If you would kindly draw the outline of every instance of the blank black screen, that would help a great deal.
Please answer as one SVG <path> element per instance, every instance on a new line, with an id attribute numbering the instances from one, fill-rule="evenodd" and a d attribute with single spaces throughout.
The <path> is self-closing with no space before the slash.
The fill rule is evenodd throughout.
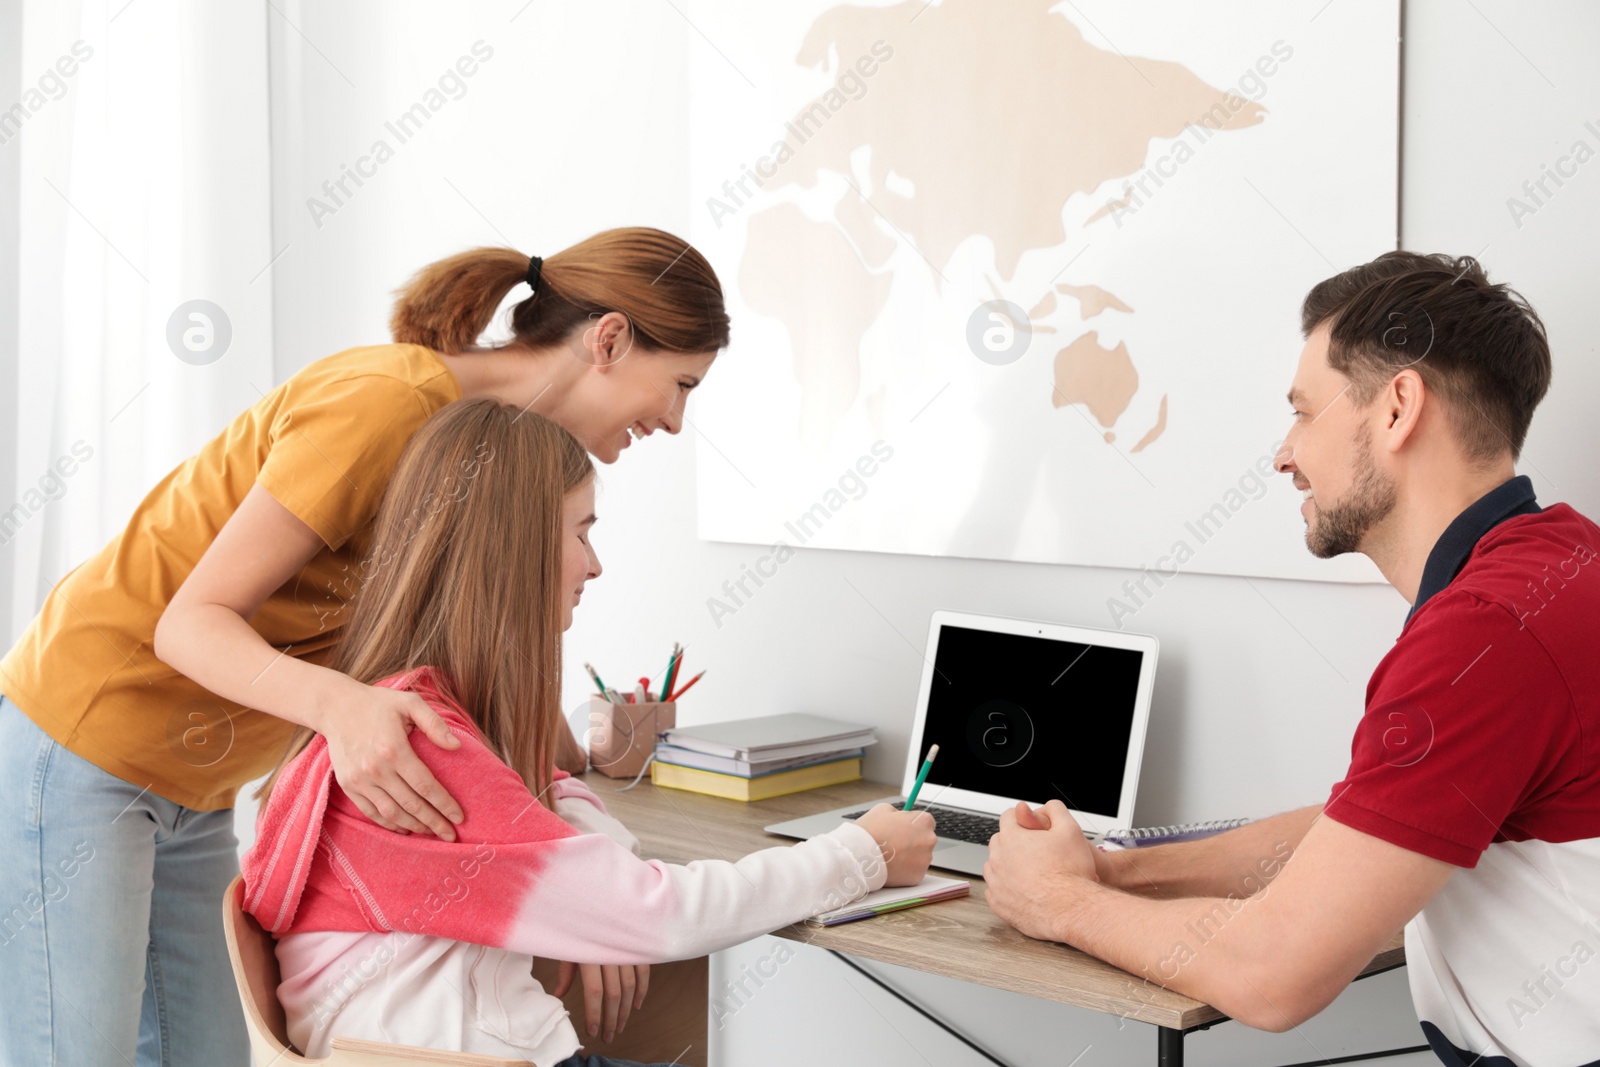
<path id="1" fill-rule="evenodd" d="M 941 747 L 919 800 L 938 804 L 939 785 L 1022 799 L 1038 805 L 1057 798 L 1076 810 L 1114 817 L 1120 799 L 1143 652 L 945 625 L 940 632 L 918 766 L 933 743 Z"/>

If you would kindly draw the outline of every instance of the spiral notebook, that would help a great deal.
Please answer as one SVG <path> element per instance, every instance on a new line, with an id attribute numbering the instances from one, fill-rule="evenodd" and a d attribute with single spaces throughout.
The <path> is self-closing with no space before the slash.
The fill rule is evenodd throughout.
<path id="1" fill-rule="evenodd" d="M 1252 820 L 1245 818 L 1236 818 L 1157 827 L 1129 828 L 1110 831 L 1101 840 L 1122 848 L 1130 848 L 1197 839 L 1226 831 L 1245 825 Z"/>

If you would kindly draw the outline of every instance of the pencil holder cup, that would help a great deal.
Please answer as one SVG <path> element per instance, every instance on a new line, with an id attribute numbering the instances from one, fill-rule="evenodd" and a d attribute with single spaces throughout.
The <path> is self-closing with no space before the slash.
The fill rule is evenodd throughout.
<path id="1" fill-rule="evenodd" d="M 653 753 L 658 734 L 675 726 L 675 702 L 615 703 L 596 697 L 590 699 L 587 738 L 591 768 L 607 776 L 617 778 L 637 776 Z"/>

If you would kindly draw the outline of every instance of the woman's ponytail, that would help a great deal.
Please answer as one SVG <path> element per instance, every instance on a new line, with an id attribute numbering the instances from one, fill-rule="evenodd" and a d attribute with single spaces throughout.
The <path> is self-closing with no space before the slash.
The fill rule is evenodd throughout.
<path id="1" fill-rule="evenodd" d="M 719 281 L 704 256 L 678 237 L 653 228 L 631 227 L 604 231 L 543 259 L 538 276 L 538 288 L 511 309 L 511 323 L 516 342 L 532 347 L 548 347 L 565 341 L 572 330 L 611 310 L 629 317 L 637 342 L 642 348 L 682 352 L 716 351 L 729 343 L 729 322 Z M 530 257 L 513 249 L 486 247 L 463 252 L 423 267 L 399 292 L 389 325 L 395 342 L 419 344 L 447 354 L 457 354 L 478 340 L 509 291 L 528 279 Z"/>
<path id="2" fill-rule="evenodd" d="M 390 320 L 391 335 L 396 342 L 417 344 L 448 354 L 456 354 L 474 343 L 489 325 L 505 296 L 526 277 L 529 258 L 510 249 L 486 247 L 462 252 L 424 267 L 400 290 Z"/>

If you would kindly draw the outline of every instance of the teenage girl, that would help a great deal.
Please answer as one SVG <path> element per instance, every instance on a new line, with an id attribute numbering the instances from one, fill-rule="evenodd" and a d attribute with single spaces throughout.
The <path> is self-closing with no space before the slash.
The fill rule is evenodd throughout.
<path id="1" fill-rule="evenodd" d="M 247 1040 L 227 961 L 218 903 L 237 866 L 232 808 L 238 788 L 273 769 L 297 725 L 326 738 L 333 773 L 350 803 L 377 826 L 452 841 L 462 808 L 406 742 L 411 729 L 449 748 L 460 744 L 426 699 L 330 669 L 357 588 L 371 576 L 371 523 L 406 442 L 431 414 L 458 399 L 486 397 L 559 422 L 602 462 L 613 462 L 632 439 L 680 429 L 685 401 L 729 338 L 718 279 L 700 254 L 669 233 L 637 228 L 606 231 L 542 260 L 497 247 L 465 252 L 421 269 L 401 291 L 391 319 L 392 343 L 343 351 L 304 368 L 261 399 L 150 491 L 121 533 L 59 583 L 0 667 L 0 1000 L 0 1063 L 203 1067 L 247 1062 Z M 522 284 L 531 287 L 509 314 L 513 337 L 500 348 L 475 346 L 505 297 Z M 570 731 L 553 743 L 563 764 L 582 766 Z"/>
<path id="2" fill-rule="evenodd" d="M 886 884 L 914 884 L 924 876 L 936 840 L 931 816 L 880 806 L 818 838 L 742 858 L 678 866 L 639 859 L 637 842 L 587 787 L 551 767 L 555 740 L 564 728 L 560 706 L 561 639 L 586 584 L 602 572 L 588 535 L 595 521 L 593 467 L 579 442 L 552 423 L 485 399 L 452 404 L 430 420 L 408 444 L 378 515 L 374 549 L 382 561 L 356 599 L 334 667 L 357 680 L 421 694 L 462 743 L 450 753 L 421 731 L 410 735 L 415 751 L 464 809 L 454 842 L 384 832 L 332 780 L 328 741 L 303 729 L 264 791 L 258 838 L 244 862 L 244 907 L 275 935 L 289 1038 L 309 1057 L 324 1056 L 334 1035 L 588 1067 L 607 1061 L 576 1055 L 581 1043 L 559 999 L 530 975 L 530 956 L 614 966 L 627 996 L 615 1028 L 642 999 L 649 974 L 637 965 L 704 955 L 850 901 Z"/>

